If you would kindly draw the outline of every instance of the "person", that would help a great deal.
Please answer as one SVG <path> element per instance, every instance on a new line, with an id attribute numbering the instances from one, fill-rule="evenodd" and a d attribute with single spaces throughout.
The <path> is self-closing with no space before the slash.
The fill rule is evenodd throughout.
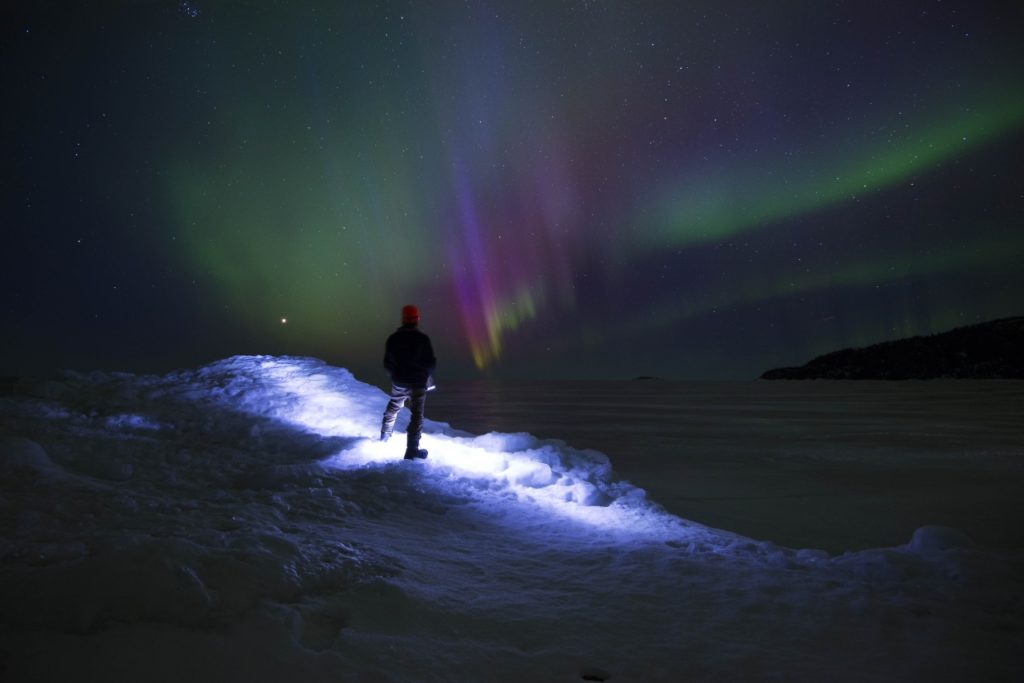
<path id="1" fill-rule="evenodd" d="M 416 305 L 405 305 L 401 311 L 402 324 L 386 341 L 383 364 L 390 376 L 392 383 L 390 398 L 383 415 L 380 439 L 385 442 L 391 437 L 399 411 L 407 403 L 412 415 L 408 426 L 405 459 L 427 458 L 427 450 L 419 448 L 427 392 L 432 383 L 432 375 L 436 365 L 436 360 L 429 337 L 418 329 L 420 315 Z"/>

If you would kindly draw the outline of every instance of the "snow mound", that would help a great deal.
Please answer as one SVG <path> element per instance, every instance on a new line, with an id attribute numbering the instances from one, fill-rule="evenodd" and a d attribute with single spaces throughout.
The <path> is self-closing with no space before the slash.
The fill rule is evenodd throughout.
<path id="1" fill-rule="evenodd" d="M 52 461 L 41 445 L 29 439 L 20 437 L 0 436 L 0 473 L 6 476 L 26 475 L 33 478 L 58 478 L 64 475 L 62 469 Z"/>
<path id="2" fill-rule="evenodd" d="M 447 424 L 427 419 L 421 446 L 429 449 L 430 457 L 420 465 L 425 483 L 448 494 L 475 496 L 484 506 L 506 506 L 510 498 L 533 507 L 535 513 L 550 514 L 633 535 L 672 538 L 704 528 L 673 517 L 647 501 L 645 491 L 615 477 L 608 457 L 596 451 L 575 449 L 558 440 L 542 440 L 526 433 L 473 435 L 453 429 Z M 359 382 L 347 371 L 310 358 L 237 356 L 208 366 L 180 379 L 187 383 L 215 383 L 215 396 L 226 406 L 256 416 L 270 418 L 319 437 L 349 439 L 348 445 L 320 462 L 325 468 L 344 470 L 408 465 L 402 460 L 408 411 L 400 415 L 394 438 L 386 444 L 378 441 L 382 411 L 389 398 L 378 388 Z"/>
<path id="3" fill-rule="evenodd" d="M 956 549 L 965 549 L 973 547 L 974 543 L 968 536 L 959 530 L 941 526 L 931 525 L 918 528 L 913 534 L 908 547 L 917 554 L 926 555 Z"/>

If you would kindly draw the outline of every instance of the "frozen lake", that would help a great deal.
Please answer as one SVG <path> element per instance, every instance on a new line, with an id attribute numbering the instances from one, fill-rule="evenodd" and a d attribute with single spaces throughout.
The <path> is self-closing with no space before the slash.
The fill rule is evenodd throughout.
<path id="1" fill-rule="evenodd" d="M 685 382 L 638 380 L 555 382 L 472 381 L 446 383 L 428 399 L 427 416 L 472 432 L 525 431 L 541 437 L 563 439 L 576 448 L 596 448 L 610 457 L 617 475 L 646 490 L 652 499 L 677 516 L 791 547 L 815 547 L 835 552 L 901 544 L 919 527 L 930 523 L 956 527 L 984 545 L 1022 548 L 1024 539 L 1024 381 L 813 381 Z"/>

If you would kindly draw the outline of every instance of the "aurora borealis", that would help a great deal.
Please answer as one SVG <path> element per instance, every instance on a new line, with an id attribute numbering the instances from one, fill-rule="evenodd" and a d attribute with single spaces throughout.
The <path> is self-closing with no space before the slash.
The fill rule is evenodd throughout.
<path id="1" fill-rule="evenodd" d="M 1021 313 L 1024 299 L 1024 86 L 1024 6 L 963 0 L 888 2 L 224 2 L 45 3 L 4 12 L 5 158 L 4 373 L 10 374 L 64 367 L 156 370 L 251 352 L 315 355 L 376 379 L 382 344 L 406 302 L 420 306 L 444 376 L 745 378 L 831 350 Z"/>

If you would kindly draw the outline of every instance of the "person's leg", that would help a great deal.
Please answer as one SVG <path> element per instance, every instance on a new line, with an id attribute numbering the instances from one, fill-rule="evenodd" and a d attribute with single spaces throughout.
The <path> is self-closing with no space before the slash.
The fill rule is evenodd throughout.
<path id="1" fill-rule="evenodd" d="M 386 441 L 390 438 L 399 412 L 409 397 L 410 391 L 407 389 L 393 385 L 390 394 L 390 398 L 383 415 L 381 430 L 381 440 Z"/>
<path id="2" fill-rule="evenodd" d="M 410 393 L 408 404 L 412 415 L 408 426 L 407 435 L 407 443 L 406 456 L 414 455 L 418 454 L 425 408 L 426 389 L 415 389 Z"/>

